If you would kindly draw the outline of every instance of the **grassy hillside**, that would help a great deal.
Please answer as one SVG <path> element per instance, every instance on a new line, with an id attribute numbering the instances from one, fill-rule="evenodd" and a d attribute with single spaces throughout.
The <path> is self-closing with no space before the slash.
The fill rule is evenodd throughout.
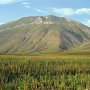
<path id="1" fill-rule="evenodd" d="M 90 41 L 90 28 L 78 22 L 76 22 L 70 19 L 61 17 L 49 16 L 44 17 L 40 16 L 36 16 L 38 17 L 26 17 L 19 19 L 19 20 L 8 23 L 1 26 L 0 27 L 0 52 L 3 53 L 10 53 L 8 54 L 16 53 L 20 54 L 35 53 L 39 53 L 56 52 L 66 50 L 70 50 L 74 48 L 76 48 L 76 49 L 82 45 L 83 44 L 88 42 L 89 39 Z"/>

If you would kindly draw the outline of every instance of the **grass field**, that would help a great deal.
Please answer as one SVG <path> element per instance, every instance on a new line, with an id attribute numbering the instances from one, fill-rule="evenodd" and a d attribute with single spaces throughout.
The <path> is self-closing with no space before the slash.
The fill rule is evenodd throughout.
<path id="1" fill-rule="evenodd" d="M 0 55 L 0 90 L 90 90 L 90 52 L 88 51 L 78 51 L 80 52 L 75 51 L 75 52 L 70 51 L 68 52 L 59 53 L 45 54 L 41 54 L 35 55 L 37 54 L 29 55 Z"/>

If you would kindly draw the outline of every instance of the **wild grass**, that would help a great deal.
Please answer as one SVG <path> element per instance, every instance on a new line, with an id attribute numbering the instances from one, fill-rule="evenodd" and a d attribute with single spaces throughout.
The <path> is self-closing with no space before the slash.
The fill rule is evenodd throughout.
<path id="1" fill-rule="evenodd" d="M 90 90 L 90 56 L 88 55 L 64 55 L 56 54 L 58 55 L 50 54 L 44 54 L 40 55 L 0 55 L 0 90 Z"/>

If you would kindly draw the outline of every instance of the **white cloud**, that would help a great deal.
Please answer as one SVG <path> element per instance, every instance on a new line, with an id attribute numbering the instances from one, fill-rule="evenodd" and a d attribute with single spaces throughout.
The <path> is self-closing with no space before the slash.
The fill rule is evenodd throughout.
<path id="1" fill-rule="evenodd" d="M 31 3 L 29 2 L 22 2 L 22 4 L 24 7 L 29 9 L 29 8 L 39 13 L 48 14 L 49 12 L 48 11 L 37 8 L 31 7 Z"/>
<path id="2" fill-rule="evenodd" d="M 86 14 L 84 13 L 89 14 L 90 14 L 90 8 L 80 8 L 82 9 L 77 9 L 75 13 L 78 14 Z"/>
<path id="3" fill-rule="evenodd" d="M 53 12 L 61 15 L 68 16 L 75 15 L 86 14 L 90 14 L 90 8 L 82 8 L 78 9 L 66 8 L 53 8 Z"/>
<path id="4" fill-rule="evenodd" d="M 27 8 L 31 8 L 31 6 L 26 5 L 23 7 Z"/>
<path id="5" fill-rule="evenodd" d="M 36 8 L 33 8 L 34 10 L 40 13 L 48 14 L 50 12 L 47 11 Z"/>
<path id="6" fill-rule="evenodd" d="M 23 5 L 31 5 L 31 3 L 29 2 L 22 2 Z"/>
<path id="7" fill-rule="evenodd" d="M 0 22 L 0 25 L 5 24 L 2 22 Z"/>
<path id="8" fill-rule="evenodd" d="M 90 27 L 90 20 L 86 20 L 82 23 Z"/>
<path id="9" fill-rule="evenodd" d="M 70 8 L 53 8 L 53 10 L 54 12 L 59 14 L 67 16 L 65 15 L 72 15 L 74 12 L 74 10 Z"/>
<path id="10" fill-rule="evenodd" d="M 31 8 L 31 3 L 29 2 L 22 2 L 22 5 L 26 8 Z"/>
<path id="11" fill-rule="evenodd" d="M 11 4 L 21 2 L 25 0 L 0 0 L 0 4 Z"/>

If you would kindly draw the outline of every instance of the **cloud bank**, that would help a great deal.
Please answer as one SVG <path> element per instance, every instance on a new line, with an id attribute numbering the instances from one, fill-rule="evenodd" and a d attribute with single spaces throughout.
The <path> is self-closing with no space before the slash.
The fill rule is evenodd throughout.
<path id="1" fill-rule="evenodd" d="M 89 20 L 86 20 L 82 23 L 90 27 L 90 18 Z"/>
<path id="2" fill-rule="evenodd" d="M 41 9 L 35 8 L 33 8 L 36 12 L 41 13 L 48 14 L 49 12 Z"/>
<path id="3" fill-rule="evenodd" d="M 2 22 L 0 22 L 0 25 L 5 24 Z"/>
<path id="4" fill-rule="evenodd" d="M 0 0 L 0 4 L 11 4 L 21 2 L 25 0 Z"/>
<path id="5" fill-rule="evenodd" d="M 52 8 L 53 12 L 61 15 L 67 16 L 76 15 L 89 14 L 90 16 L 90 8 L 82 8 L 78 9 L 66 8 L 53 8 L 53 10 Z"/>
<path id="6" fill-rule="evenodd" d="M 22 2 L 22 5 L 26 8 L 31 8 L 31 3 L 29 2 Z"/>

